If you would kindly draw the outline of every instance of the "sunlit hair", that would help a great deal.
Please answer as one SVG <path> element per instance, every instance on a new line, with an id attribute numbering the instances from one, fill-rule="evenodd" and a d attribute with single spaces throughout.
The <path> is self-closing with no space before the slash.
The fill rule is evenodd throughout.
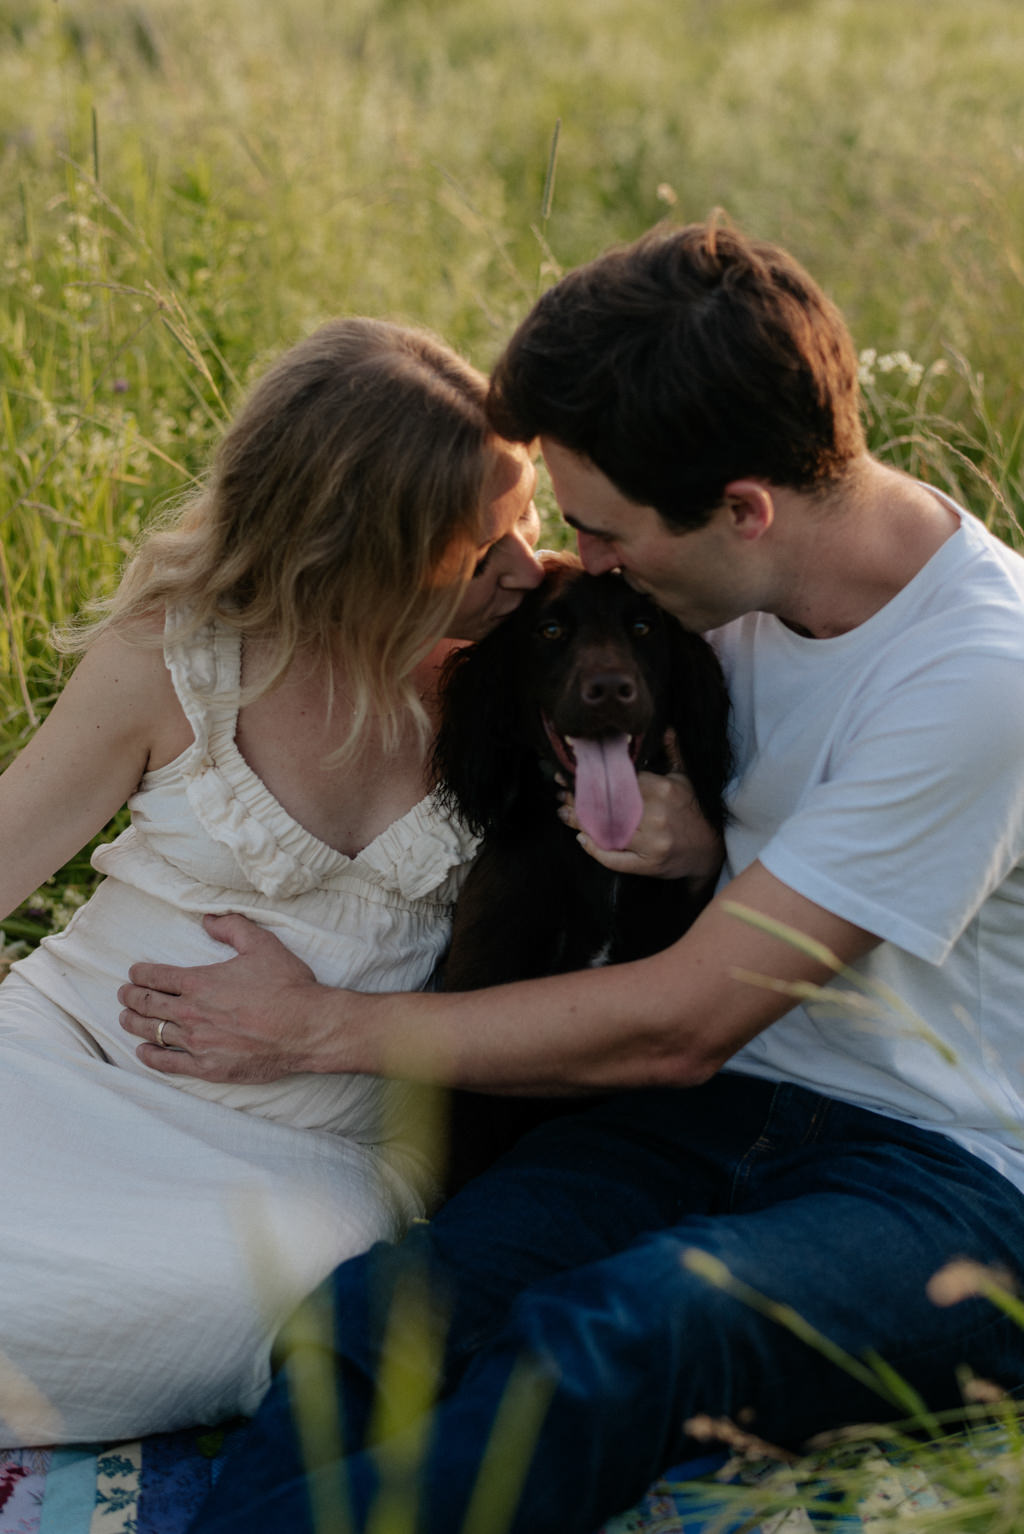
<path id="1" fill-rule="evenodd" d="M 722 500 L 725 486 L 736 477 L 761 476 L 778 486 L 803 491 L 828 490 L 865 450 L 855 348 L 841 314 L 797 261 L 778 246 L 749 239 L 716 217 L 706 223 L 655 230 L 571 272 L 545 293 L 518 328 L 493 372 L 487 412 L 497 433 L 517 441 L 545 434 L 593 463 L 629 500 L 656 508 L 666 522 L 681 529 L 704 525 Z"/>
<path id="2" fill-rule="evenodd" d="M 215 619 L 259 640 L 267 660 L 254 690 L 264 692 L 280 679 L 300 649 L 318 659 L 339 657 L 353 708 L 348 735 L 338 755 L 351 751 L 370 717 L 379 718 L 387 745 L 397 742 L 400 719 L 408 709 L 423 730 L 427 719 L 411 679 L 412 670 L 445 632 L 470 577 L 488 479 L 496 471 L 497 447 L 483 411 L 487 380 L 431 334 L 361 317 L 332 320 L 284 354 L 255 384 L 221 442 L 204 488 L 143 540 L 112 599 L 94 606 L 92 623 L 62 636 L 64 649 L 81 650 L 112 625 L 131 633 L 166 607 L 183 609 L 190 632 Z"/>

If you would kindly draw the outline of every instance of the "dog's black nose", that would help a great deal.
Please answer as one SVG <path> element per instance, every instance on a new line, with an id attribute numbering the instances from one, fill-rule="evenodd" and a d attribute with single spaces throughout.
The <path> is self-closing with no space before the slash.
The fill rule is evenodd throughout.
<path id="1" fill-rule="evenodd" d="M 596 707 L 612 701 L 627 704 L 633 703 L 638 695 L 635 679 L 622 673 L 613 672 L 594 674 L 584 680 L 581 691 L 582 699 L 585 704 Z"/>

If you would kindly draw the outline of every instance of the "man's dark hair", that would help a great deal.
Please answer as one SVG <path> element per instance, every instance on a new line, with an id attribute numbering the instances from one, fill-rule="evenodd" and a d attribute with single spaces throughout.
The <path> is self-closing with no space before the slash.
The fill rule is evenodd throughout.
<path id="1" fill-rule="evenodd" d="M 799 264 L 778 246 L 749 240 L 731 228 L 713 221 L 677 229 L 658 229 L 571 272 L 544 294 L 516 331 L 493 372 L 487 407 L 492 426 L 502 436 L 523 442 L 543 434 L 589 460 L 630 500 L 656 508 L 667 522 L 686 529 L 706 524 L 730 480 L 750 474 L 791 489 L 809 491 L 832 484 L 866 445 L 859 412 L 858 359 L 843 317 Z"/>

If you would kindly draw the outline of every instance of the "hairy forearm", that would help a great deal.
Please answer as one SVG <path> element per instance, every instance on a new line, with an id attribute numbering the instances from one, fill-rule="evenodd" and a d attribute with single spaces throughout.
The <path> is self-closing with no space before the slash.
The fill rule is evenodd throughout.
<path id="1" fill-rule="evenodd" d="M 553 1095 L 665 1083 L 690 1084 L 707 1078 L 719 1064 L 710 1037 L 688 1026 L 685 1008 L 668 1000 L 657 959 L 462 993 L 399 993 L 367 996 L 318 987 L 308 1015 L 310 1048 L 301 1068 L 318 1072 L 363 1072 L 522 1095 Z"/>
<path id="2" fill-rule="evenodd" d="M 738 1049 L 789 1009 L 793 999 L 787 987 L 826 984 L 834 970 L 803 948 L 737 918 L 729 901 L 719 898 L 704 910 L 691 929 L 671 948 L 640 961 L 464 993 L 360 995 L 317 988 L 315 1045 L 304 1067 L 316 1071 L 355 1071 L 425 1080 L 495 1092 L 545 1095 L 646 1086 L 699 1084 L 717 1071 Z M 802 932 L 848 961 L 874 946 L 877 939 L 801 899 L 755 865 L 730 886 L 729 895 Z M 757 975 L 773 977 L 769 985 L 757 983 Z"/>
<path id="3" fill-rule="evenodd" d="M 729 885 L 730 900 L 713 899 L 682 938 L 662 953 L 635 962 L 467 992 L 367 995 L 320 986 L 309 969 L 270 935 L 241 917 L 207 918 L 207 931 L 238 950 L 233 960 L 192 970 L 140 962 L 120 991 L 122 1026 L 141 1039 L 139 1058 L 153 1070 L 222 1081 L 269 1081 L 300 1072 L 373 1074 L 502 1093 L 553 1095 L 655 1085 L 689 1086 L 704 1081 L 750 1039 L 789 1009 L 791 998 L 833 977 L 826 950 L 848 963 L 873 946 L 878 939 L 800 897 L 755 864 Z M 732 902 L 764 914 L 769 924 L 743 921 Z M 813 942 L 792 944 L 772 928 L 790 926 Z"/>

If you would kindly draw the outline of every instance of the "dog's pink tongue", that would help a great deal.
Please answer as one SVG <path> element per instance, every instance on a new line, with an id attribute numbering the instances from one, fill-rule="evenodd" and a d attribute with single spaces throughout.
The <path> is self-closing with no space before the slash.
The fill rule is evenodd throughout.
<path id="1" fill-rule="evenodd" d="M 581 827 L 599 848 L 610 850 L 621 849 L 628 845 L 641 819 L 643 804 L 634 766 L 630 757 L 628 736 L 622 735 L 598 740 L 569 739 L 577 762 L 574 791 L 576 815 Z"/>

